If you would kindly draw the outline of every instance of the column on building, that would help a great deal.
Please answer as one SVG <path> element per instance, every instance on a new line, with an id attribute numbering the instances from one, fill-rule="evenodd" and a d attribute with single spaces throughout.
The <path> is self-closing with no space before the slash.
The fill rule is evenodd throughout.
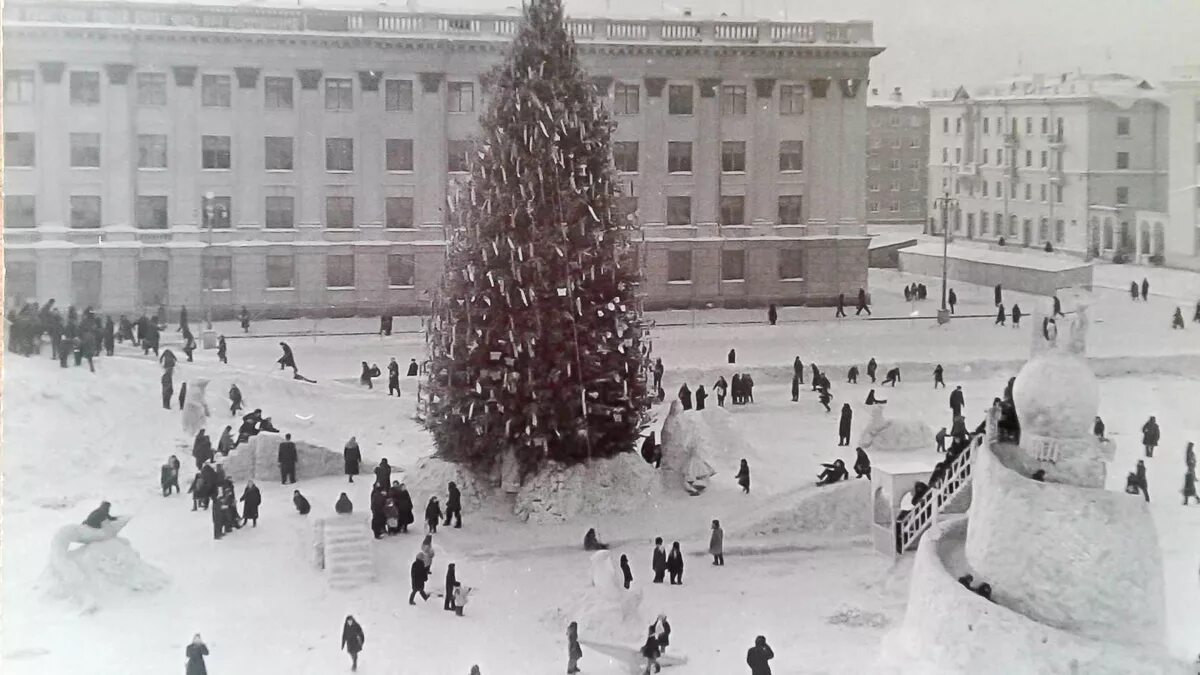
<path id="1" fill-rule="evenodd" d="M 265 98 L 261 90 L 261 69 L 253 66 L 239 66 L 234 68 L 235 78 L 232 104 L 233 124 L 231 144 L 233 149 L 232 164 L 235 180 L 231 195 L 233 204 L 231 226 L 235 231 L 234 239 L 255 239 L 265 224 L 265 204 L 262 179 L 265 165 Z M 256 266 L 248 266 L 240 259 L 254 254 L 243 248 L 217 247 L 210 254 L 231 257 L 232 273 L 231 290 L 211 292 L 211 299 L 215 314 L 226 315 L 233 308 L 261 295 L 265 286 L 265 274 L 259 273 Z"/>
<path id="2" fill-rule="evenodd" d="M 105 223 L 126 226 L 135 226 L 133 193 L 134 189 L 133 181 L 137 157 L 136 136 L 134 129 L 132 87 L 129 81 L 133 68 L 131 64 L 106 64 L 104 76 L 108 84 L 102 91 L 101 100 L 105 113 L 101 137 L 101 166 L 105 177 L 102 198 Z"/>
<path id="3" fill-rule="evenodd" d="M 35 154 L 39 188 L 35 206 L 38 219 L 41 223 L 69 226 L 70 175 L 68 168 L 68 134 L 66 130 L 49 125 L 37 126 Z M 39 62 L 38 69 L 41 79 L 35 99 L 39 120 L 69 120 L 69 87 L 65 75 L 66 65 L 62 62 Z M 41 292 L 43 279 L 48 292 L 56 282 L 54 277 L 46 276 L 39 270 L 39 293 L 45 295 Z M 60 292 L 60 297 L 67 297 L 66 292 Z M 69 273 L 64 278 L 69 281 Z"/>
<path id="4" fill-rule="evenodd" d="M 865 223 L 865 163 L 862 159 L 866 154 L 866 74 L 846 73 L 839 78 L 836 92 L 829 92 L 836 102 L 839 128 L 837 159 L 838 163 L 838 185 L 834 186 L 836 191 L 832 196 L 837 199 L 836 213 L 829 219 L 831 224 L 840 220 L 860 224 Z"/>
<path id="5" fill-rule="evenodd" d="M 325 165 L 324 152 L 324 132 L 322 123 L 324 115 L 324 100 L 320 85 L 324 74 L 318 69 L 299 69 L 298 74 L 300 88 L 297 94 L 296 106 L 298 126 L 294 141 L 294 165 L 297 176 L 296 215 L 297 228 L 321 228 L 324 222 L 324 199 L 325 195 L 324 174 Z M 308 300 L 302 294 L 302 301 Z"/>
<path id="6" fill-rule="evenodd" d="M 447 154 L 448 142 L 446 118 L 446 96 L 442 85 L 446 74 L 439 72 L 421 72 L 416 83 L 414 111 L 417 132 L 414 139 L 414 146 L 421 149 L 415 153 L 414 164 L 416 183 L 416 216 L 419 223 L 442 223 L 445 208 L 448 177 L 447 168 Z"/>
<path id="7" fill-rule="evenodd" d="M 693 134 L 693 216 L 696 223 L 717 223 L 720 219 L 721 152 L 723 139 L 720 128 L 720 111 L 717 93 L 722 81 L 716 78 L 702 78 L 697 83 L 698 94 L 695 104 Z"/>
<path id="8" fill-rule="evenodd" d="M 667 219 L 666 197 L 668 162 L 668 139 L 665 126 L 666 107 L 665 92 L 666 79 L 659 77 L 646 77 L 643 82 L 631 77 L 628 82 L 639 84 L 642 91 L 639 100 L 640 113 L 638 117 L 642 126 L 639 138 L 644 147 L 640 149 L 639 166 L 639 177 L 645 177 L 639 196 L 640 219 L 642 223 L 665 223 Z M 646 269 L 648 275 L 652 270 Z"/>
<path id="9" fill-rule="evenodd" d="M 384 104 L 382 86 L 383 71 L 374 69 L 358 71 L 358 83 L 361 94 L 356 112 L 357 130 L 355 145 L 355 174 L 357 178 L 356 213 L 361 239 L 365 241 L 382 240 L 386 217 L 384 196 L 385 136 Z M 387 248 L 382 246 L 355 246 L 356 284 L 357 301 L 374 309 L 388 304 L 390 294 L 387 277 Z"/>
<path id="10" fill-rule="evenodd" d="M 201 220 L 198 185 L 202 158 L 200 133 L 198 125 L 199 95 L 197 80 L 198 70 L 196 66 L 173 66 L 172 71 L 173 89 L 168 96 L 169 116 L 174 128 L 174 134 L 168 138 L 168 165 L 174 181 L 168 204 L 171 216 L 169 222 L 173 225 L 201 226 Z"/>
<path id="11" fill-rule="evenodd" d="M 778 156 L 781 138 L 779 132 L 779 117 L 774 100 L 777 81 L 773 78 L 756 78 L 748 94 L 751 98 L 748 104 L 748 126 L 750 133 L 747 142 L 747 166 L 746 185 L 748 222 L 763 221 L 778 224 L 778 201 L 780 190 Z"/>
<path id="12" fill-rule="evenodd" d="M 836 196 L 840 174 L 841 139 L 837 111 L 830 97 L 838 95 L 833 90 L 837 87 L 829 77 L 814 77 L 808 82 L 810 95 L 805 113 L 809 126 L 807 135 L 806 152 L 810 157 L 805 163 L 813 169 L 806 172 L 806 210 L 810 220 L 818 219 L 833 223 L 837 221 L 837 211 Z"/>

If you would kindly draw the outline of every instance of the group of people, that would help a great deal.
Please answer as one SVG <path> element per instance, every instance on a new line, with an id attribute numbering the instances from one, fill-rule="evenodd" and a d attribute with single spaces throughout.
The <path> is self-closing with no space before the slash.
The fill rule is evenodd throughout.
<path id="1" fill-rule="evenodd" d="M 36 302 L 30 302 L 8 311 L 8 348 L 10 352 L 25 356 L 40 354 L 44 335 L 49 337 L 52 358 L 58 360 L 61 367 L 66 368 L 72 359 L 75 366 L 81 366 L 86 359 L 90 372 L 95 371 L 93 358 L 103 353 L 110 356 L 114 353 L 116 337 L 115 325 L 111 317 L 107 316 L 102 320 L 89 306 L 81 313 L 73 306 L 69 306 L 65 319 L 55 304 L 55 300 L 51 299 L 41 308 Z"/>
<path id="2" fill-rule="evenodd" d="M 1150 416 L 1142 428 L 1142 442 L 1144 453 L 1144 459 L 1139 459 L 1136 463 L 1134 471 L 1127 474 L 1125 491 L 1130 494 L 1141 494 L 1146 502 L 1150 501 L 1148 482 L 1145 461 L 1154 458 L 1154 453 L 1161 439 L 1161 430 L 1155 416 Z M 1192 499 L 1200 502 L 1196 486 L 1196 456 L 1193 442 L 1189 441 L 1185 447 L 1184 460 L 1185 468 L 1181 492 L 1183 505 L 1188 506 Z M 1105 430 L 1103 422 L 1097 416 L 1094 431 L 1097 437 L 1103 439 Z"/>

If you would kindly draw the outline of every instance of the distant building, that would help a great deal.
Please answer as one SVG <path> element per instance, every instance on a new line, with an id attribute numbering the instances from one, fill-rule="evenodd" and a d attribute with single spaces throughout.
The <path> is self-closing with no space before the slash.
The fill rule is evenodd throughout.
<path id="1" fill-rule="evenodd" d="M 868 101 L 866 193 L 866 210 L 868 223 L 893 224 L 925 224 L 927 216 L 927 181 L 929 166 L 929 110 L 915 102 L 905 102 L 898 86 L 888 96 L 881 96 L 877 89 L 872 89 Z"/>
<path id="2" fill-rule="evenodd" d="M 1168 221 L 1164 238 L 1165 246 L 1165 264 L 1200 270 L 1200 65 L 1178 69 L 1166 86 L 1169 93 L 1170 117 L 1170 143 L 1171 151 L 1169 177 Z M 1148 214 L 1148 218 L 1160 217 L 1164 214 Z"/>
<path id="3" fill-rule="evenodd" d="M 184 304 L 227 316 L 242 306 L 272 314 L 424 311 L 441 276 L 444 259 L 443 207 L 465 174 L 466 158 L 488 96 L 480 77 L 502 58 L 519 22 L 515 13 L 455 14 L 383 8 L 374 0 L 344 9 L 259 7 L 252 3 L 83 3 L 64 0 L 12 0 L 4 5 L 6 253 L 9 297 L 48 299 L 115 312 Z M 868 63 L 878 52 L 870 23 L 744 21 L 682 17 L 663 19 L 569 18 L 567 25 L 602 100 L 615 115 L 614 160 L 624 192 L 620 208 L 645 227 L 646 305 L 830 301 L 865 284 L 864 157 Z"/>
<path id="4" fill-rule="evenodd" d="M 1008 245 L 1042 247 L 1048 242 L 1055 248 L 1093 257 L 1132 256 L 1144 248 L 1152 255 L 1164 251 L 1163 239 L 1136 227 L 1137 210 L 1164 210 L 1167 201 L 1168 113 L 1164 95 L 1143 80 L 1120 74 L 1021 77 L 970 92 L 964 87 L 937 93 L 927 102 L 930 113 L 929 196 L 931 231 L 942 232 L 940 209 L 934 206 L 935 199 L 947 194 L 958 204 L 948 211 L 952 234 L 972 239 L 996 240 L 1003 237 Z"/>

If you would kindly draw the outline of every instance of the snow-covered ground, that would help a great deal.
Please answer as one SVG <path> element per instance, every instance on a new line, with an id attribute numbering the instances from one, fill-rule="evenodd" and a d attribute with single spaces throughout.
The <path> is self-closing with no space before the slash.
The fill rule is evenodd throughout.
<path id="1" fill-rule="evenodd" d="M 933 390 L 927 364 L 944 362 L 950 386 L 963 384 L 972 424 L 1029 351 L 1027 330 L 995 327 L 988 318 L 957 320 L 941 328 L 925 320 L 828 320 L 831 309 L 787 309 L 781 326 L 766 327 L 759 312 L 701 312 L 698 326 L 664 326 L 692 313 L 658 313 L 654 350 L 668 365 L 664 386 L 672 393 L 686 377 L 692 387 L 735 372 L 724 360 L 729 347 L 738 348 L 738 368 L 755 371 L 757 404 L 704 413 L 742 439 L 754 476 L 754 491 L 745 497 L 732 480 L 741 452 L 713 452 L 714 485 L 700 497 L 663 496 L 640 513 L 537 526 L 515 522 L 498 504 L 465 515 L 464 529 L 439 532 L 431 589 L 441 588 L 447 562 L 456 562 L 460 581 L 478 589 L 462 618 L 441 610 L 438 599 L 408 607 L 408 568 L 421 538 L 415 533 L 376 542 L 379 579 L 357 591 L 333 591 L 308 556 L 310 519 L 327 514 L 342 490 L 365 512 L 370 481 L 302 477 L 298 486 L 315 506 L 307 519 L 291 509 L 290 488 L 260 480 L 264 499 L 260 524 L 214 542 L 208 513 L 191 513 L 187 494 L 163 499 L 158 492 L 158 466 L 174 451 L 189 465 L 178 413 L 158 406 L 158 365 L 128 347 L 97 361 L 97 373 L 4 355 L 3 638 L 0 665 L 5 673 L 152 674 L 182 670 L 184 645 L 196 631 L 206 637 L 211 673 L 327 673 L 348 671 L 348 658 L 337 650 L 342 618 L 352 612 L 364 626 L 367 639 L 360 672 L 465 675 L 476 662 L 486 675 L 560 672 L 565 666 L 565 608 L 589 585 L 589 560 L 579 545 L 588 526 L 628 556 L 651 613 L 666 612 L 674 628 L 671 652 L 689 656 L 691 663 L 667 672 L 711 674 L 745 673 L 744 657 L 756 634 L 765 634 L 775 649 L 774 671 L 779 674 L 868 672 L 884 632 L 904 614 L 909 560 L 897 563 L 873 552 L 858 534 L 814 528 L 801 515 L 815 499 L 828 499 L 811 485 L 821 461 L 852 460 L 852 449 L 836 447 L 837 408 L 852 403 L 855 439 L 867 421 L 865 372 L 857 385 L 845 385 L 843 366 L 875 356 L 882 366 L 906 364 L 902 386 L 882 391 L 892 418 L 919 418 L 934 429 L 948 423 L 947 390 Z M 1118 290 L 1097 292 L 1090 353 L 1127 364 L 1101 380 L 1101 412 L 1119 449 L 1108 482 L 1117 491 L 1140 454 L 1140 425 L 1156 414 L 1164 432 L 1159 451 L 1147 463 L 1153 508 L 1166 563 L 1170 650 L 1183 659 L 1200 651 L 1200 508 L 1179 506 L 1185 441 L 1200 440 L 1198 369 L 1200 327 L 1169 331 L 1169 297 L 1136 304 Z M 383 457 L 406 470 L 433 450 L 427 433 L 412 421 L 414 380 L 402 377 L 403 397 L 388 398 L 385 378 L 370 392 L 357 386 L 358 363 L 421 358 L 419 335 L 287 337 L 311 386 L 276 370 L 277 339 L 230 339 L 230 366 L 221 366 L 210 351 L 179 367 L 176 379 L 209 377 L 210 435 L 231 422 L 223 395 L 232 381 L 285 432 L 337 451 L 354 434 L 370 466 Z M 40 582 L 55 529 L 81 520 L 103 498 L 134 519 L 123 532 L 145 560 L 171 576 L 170 586 L 154 595 L 132 594 L 88 616 L 43 596 Z M 791 358 L 796 355 L 831 366 L 835 412 L 826 414 L 808 390 L 793 404 L 788 391 Z M 684 587 L 649 584 L 649 557 L 655 535 L 680 542 L 689 555 Z M 913 310 L 897 291 L 913 277 L 872 270 L 876 316 L 905 316 Z M 708 524 L 715 517 L 726 526 L 727 566 L 711 567 L 705 554 Z M 991 290 L 957 285 L 961 314 L 990 314 Z M 585 673 L 623 673 L 621 667 L 585 647 Z M 370 330 L 365 320 L 321 321 L 320 330 Z M 255 324 L 254 333 L 293 332 L 302 321 Z M 746 326 L 716 325 L 714 320 L 760 321 Z M 932 447 L 907 459 L 933 462 Z M 932 300 L 917 306 L 925 316 L 933 312 Z"/>

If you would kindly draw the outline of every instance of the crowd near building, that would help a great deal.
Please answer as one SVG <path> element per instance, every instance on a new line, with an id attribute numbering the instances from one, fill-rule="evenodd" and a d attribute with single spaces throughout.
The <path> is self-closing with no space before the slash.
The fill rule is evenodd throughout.
<path id="1" fill-rule="evenodd" d="M 937 92 L 928 102 L 930 131 L 929 180 L 929 232 L 942 232 L 941 199 L 949 196 L 947 212 L 952 234 L 970 239 L 1004 240 L 1009 245 L 1055 248 L 1087 256 L 1160 262 L 1166 250 L 1165 221 L 1140 221 L 1139 212 L 1164 210 L 1168 195 L 1168 140 L 1169 116 L 1165 93 L 1142 79 L 1119 74 L 1094 75 L 1072 73 L 1055 76 L 1024 76 L 971 91 L 964 87 Z"/>
<path id="2" fill-rule="evenodd" d="M 441 275 L 444 256 L 444 208 L 462 178 L 487 92 L 481 77 L 500 59 L 516 29 L 518 14 L 456 15 L 404 10 L 327 10 L 135 3 L 113 5 L 65 0 L 18 0 L 6 4 L 4 86 L 7 297 L 48 299 L 115 312 L 169 305 L 210 305 L 219 316 L 247 306 L 258 313 L 424 311 Z M 814 23 L 692 18 L 665 19 L 572 18 L 568 25 L 596 88 L 617 122 L 612 155 L 623 187 L 622 216 L 638 221 L 646 306 L 726 305 L 833 301 L 866 285 L 864 167 L 868 62 L 877 53 L 870 22 Z"/>
<path id="3" fill-rule="evenodd" d="M 897 87 L 885 96 L 880 94 L 878 88 L 873 88 L 868 99 L 866 194 L 867 221 L 874 224 L 924 224 L 927 216 L 927 182 L 929 166 L 929 113 L 926 107 L 915 101 L 905 101 L 901 89 Z"/>

